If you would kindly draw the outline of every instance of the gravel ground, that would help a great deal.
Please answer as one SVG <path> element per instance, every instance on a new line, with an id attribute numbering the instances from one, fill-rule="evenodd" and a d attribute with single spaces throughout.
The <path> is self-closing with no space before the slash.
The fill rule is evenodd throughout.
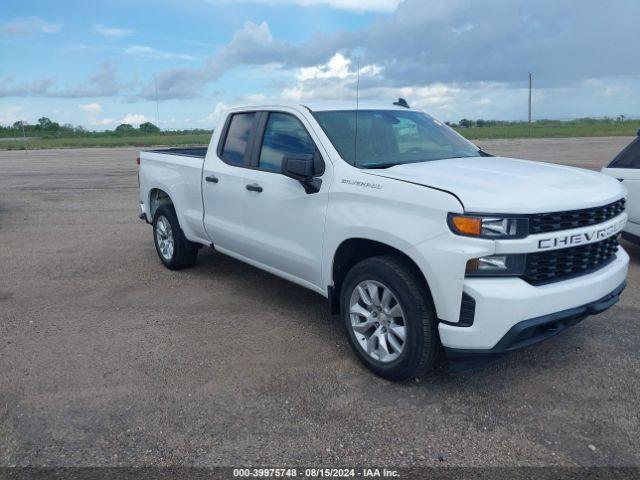
<path id="1" fill-rule="evenodd" d="M 590 465 L 640 466 L 640 294 L 640 249 L 624 243 L 632 258 L 629 285 L 619 305 L 536 347 L 504 358 L 478 372 L 436 374 L 418 383 L 391 384 L 368 373 L 351 354 L 337 317 L 330 316 L 321 296 L 209 250 L 202 251 L 195 269 L 173 273 L 162 267 L 153 249 L 151 228 L 137 220 L 136 148 L 0 152 L 0 465 L 228 465 L 377 465 L 400 466 L 433 465 Z M 624 146 L 630 138 L 479 141 L 490 152 L 599 168 Z"/>

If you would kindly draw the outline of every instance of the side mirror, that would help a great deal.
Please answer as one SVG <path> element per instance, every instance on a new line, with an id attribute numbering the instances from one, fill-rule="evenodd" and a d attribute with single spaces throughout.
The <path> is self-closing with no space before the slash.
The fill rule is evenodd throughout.
<path id="1" fill-rule="evenodd" d="M 304 181 L 312 178 L 314 174 L 314 156 L 310 154 L 305 155 L 289 155 L 284 157 L 282 163 L 282 173 L 286 176 L 300 181 Z"/>
<path id="2" fill-rule="evenodd" d="M 637 136 L 639 136 L 640 138 L 640 129 L 638 129 L 637 132 Z"/>
<path id="3" fill-rule="evenodd" d="M 283 175 L 287 176 L 300 182 L 308 194 L 318 192 L 322 183 L 321 179 L 313 177 L 315 174 L 320 173 L 315 171 L 316 157 L 312 154 L 304 154 L 302 155 L 288 155 L 283 158 L 281 169 Z"/>

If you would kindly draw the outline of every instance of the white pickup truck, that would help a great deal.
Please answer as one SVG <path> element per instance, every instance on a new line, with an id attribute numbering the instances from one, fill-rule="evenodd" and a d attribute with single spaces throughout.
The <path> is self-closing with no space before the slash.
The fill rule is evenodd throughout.
<path id="1" fill-rule="evenodd" d="M 392 104 L 360 106 L 359 110 L 343 104 L 254 106 L 231 109 L 212 136 L 209 148 L 152 150 L 139 154 L 140 217 L 152 224 L 157 254 L 168 269 L 192 267 L 201 246 L 210 247 L 310 289 L 328 298 L 331 310 L 340 314 L 350 343 L 359 359 L 376 374 L 394 380 L 421 376 L 436 366 L 443 351 L 452 362 L 480 359 L 526 347 L 550 337 L 585 318 L 615 305 L 625 285 L 629 259 L 617 240 L 627 220 L 624 186 L 617 180 L 600 173 L 570 167 L 491 156 L 436 119 L 410 107 L 402 99 Z"/>
<path id="2" fill-rule="evenodd" d="M 627 205 L 628 223 L 622 233 L 622 237 L 629 241 L 640 245 L 640 129 L 638 129 L 636 138 L 625 148 L 606 166 L 602 168 L 601 172 L 616 178 L 621 182 L 622 181 L 628 192 Z"/>

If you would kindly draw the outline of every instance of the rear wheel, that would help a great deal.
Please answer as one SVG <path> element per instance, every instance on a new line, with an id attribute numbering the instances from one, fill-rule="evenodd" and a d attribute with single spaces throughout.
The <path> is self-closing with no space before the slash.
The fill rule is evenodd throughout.
<path id="1" fill-rule="evenodd" d="M 437 322 L 433 303 L 424 281 L 413 265 L 401 257 L 387 255 L 366 259 L 355 265 L 346 275 L 341 291 L 341 313 L 349 342 L 359 359 L 374 373 L 391 380 L 399 380 L 422 376 L 432 370 L 437 364 L 441 348 L 437 331 Z"/>
<path id="2" fill-rule="evenodd" d="M 180 227 L 173 206 L 169 205 L 163 205 L 158 207 L 154 215 L 153 221 L 154 241 L 159 258 L 166 267 L 172 270 L 177 270 L 187 268 L 193 266 L 197 260 L 198 249 L 196 245 L 186 239 L 183 232 Z"/>

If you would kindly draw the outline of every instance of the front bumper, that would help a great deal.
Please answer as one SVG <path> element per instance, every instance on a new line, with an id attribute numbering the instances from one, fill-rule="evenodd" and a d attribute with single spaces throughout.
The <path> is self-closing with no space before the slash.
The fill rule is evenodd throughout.
<path id="1" fill-rule="evenodd" d="M 617 303 L 620 295 L 626 286 L 625 281 L 614 290 L 600 299 L 582 306 L 519 322 L 510 329 L 492 349 L 480 350 L 445 348 L 448 359 L 454 362 L 458 361 L 481 360 L 491 356 L 498 355 L 522 349 L 538 343 L 558 334 L 567 328 L 578 323 L 588 316 L 603 312 Z"/>
<path id="2" fill-rule="evenodd" d="M 519 345 L 523 337 L 511 337 L 513 329 L 519 325 L 518 329 L 526 328 L 528 322 L 545 324 L 545 319 L 552 323 L 582 315 L 596 313 L 596 306 L 603 306 L 604 300 L 624 284 L 627 275 L 629 256 L 620 246 L 613 262 L 595 272 L 567 280 L 539 286 L 533 286 L 518 278 L 465 278 L 463 291 L 475 300 L 475 312 L 472 325 L 465 327 L 440 322 L 439 327 L 440 341 L 446 349 L 455 355 L 486 353 L 492 354 L 524 347 L 537 342 L 532 340 Z M 574 323 L 564 321 L 561 330 Z M 617 301 L 619 290 L 614 299 L 610 299 L 610 306 Z"/>

